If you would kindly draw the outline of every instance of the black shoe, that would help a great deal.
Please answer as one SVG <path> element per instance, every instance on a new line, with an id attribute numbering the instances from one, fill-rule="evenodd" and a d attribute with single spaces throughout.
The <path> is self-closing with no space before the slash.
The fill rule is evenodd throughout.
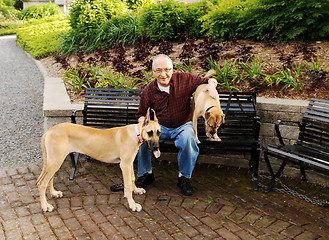
<path id="1" fill-rule="evenodd" d="M 193 188 L 190 183 L 188 178 L 185 178 L 183 175 L 182 177 L 178 177 L 178 183 L 177 185 L 180 189 L 181 187 L 181 193 L 186 196 L 190 196 L 194 194 Z"/>
<path id="2" fill-rule="evenodd" d="M 148 185 L 153 183 L 155 179 L 153 173 L 149 174 L 150 173 L 145 173 L 143 176 L 139 177 L 138 178 L 135 183 L 138 188 L 143 188 L 145 189 Z"/>
<path id="3" fill-rule="evenodd" d="M 124 184 L 122 183 L 118 183 L 120 184 L 116 184 L 110 187 L 111 191 L 114 192 L 118 192 L 124 190 Z"/>

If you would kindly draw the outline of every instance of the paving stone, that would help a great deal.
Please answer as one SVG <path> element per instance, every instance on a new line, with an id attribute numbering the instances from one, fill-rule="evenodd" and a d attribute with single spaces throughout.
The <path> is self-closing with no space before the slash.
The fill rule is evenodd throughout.
<path id="1" fill-rule="evenodd" d="M 109 239 L 234 239 L 326 239 L 329 228 L 329 219 L 323 207 L 311 206 L 299 200 L 279 194 L 267 195 L 257 192 L 250 192 L 250 187 L 244 189 L 239 187 L 219 184 L 217 178 L 215 183 L 211 183 L 212 178 L 205 176 L 215 169 L 207 168 L 207 174 L 193 183 L 197 192 L 195 196 L 187 197 L 180 194 L 172 175 L 166 175 L 168 164 L 156 165 L 157 171 L 164 172 L 158 175 L 156 184 L 148 185 L 148 192 L 144 195 L 134 195 L 134 199 L 142 204 L 143 208 L 142 212 L 132 212 L 128 206 L 127 199 L 123 198 L 123 192 L 106 194 L 111 184 L 107 184 L 110 178 L 118 182 L 122 181 L 122 177 L 119 167 L 112 168 L 101 174 L 99 173 L 106 164 L 96 162 L 88 165 L 90 169 L 86 167 L 78 177 L 72 181 L 68 180 L 70 169 L 70 161 L 63 164 L 64 169 L 59 171 L 57 182 L 58 189 L 65 189 L 64 198 L 48 200 L 56 207 L 54 211 L 45 213 L 41 211 L 37 187 L 35 183 L 42 166 L 33 169 L 33 173 L 30 168 L 12 170 L 0 178 L 1 186 L 0 213 L 2 228 L 0 232 L 0 239 Z M 25 186 L 20 186 L 24 179 Z M 194 178 L 202 175 L 198 173 Z M 92 190 L 85 190 L 91 186 Z"/>

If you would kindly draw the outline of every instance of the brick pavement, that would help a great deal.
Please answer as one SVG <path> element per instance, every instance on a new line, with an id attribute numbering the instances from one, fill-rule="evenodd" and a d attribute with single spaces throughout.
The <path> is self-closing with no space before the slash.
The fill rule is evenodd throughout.
<path id="1" fill-rule="evenodd" d="M 154 167 L 156 182 L 149 186 L 145 195 L 134 196 L 136 202 L 142 203 L 143 211 L 138 213 L 129 210 L 127 202 L 122 193 L 111 193 L 109 188 L 112 184 L 121 182 L 121 173 L 118 165 L 93 162 L 81 161 L 74 181 L 69 181 L 70 161 L 67 160 L 55 176 L 55 187 L 65 193 L 63 198 L 49 200 L 56 207 L 52 213 L 43 213 L 40 208 L 38 192 L 35 182 L 41 171 L 41 165 L 0 170 L 0 218 L 1 222 L 0 239 L 16 240 L 21 239 L 170 239 L 276 239 L 329 239 L 329 219 L 328 208 L 316 206 L 291 196 L 276 192 L 264 194 L 262 189 L 257 192 L 253 191 L 249 172 L 243 169 L 197 165 L 191 182 L 195 189 L 195 195 L 190 197 L 181 195 L 176 185 L 177 179 L 177 163 L 155 162 Z M 329 189 L 318 186 L 313 186 L 293 180 L 291 184 L 317 188 L 324 198 L 329 199 Z"/>

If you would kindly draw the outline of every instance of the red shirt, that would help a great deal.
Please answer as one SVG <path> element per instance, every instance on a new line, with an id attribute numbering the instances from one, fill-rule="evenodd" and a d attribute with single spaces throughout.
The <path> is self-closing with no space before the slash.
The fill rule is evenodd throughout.
<path id="1" fill-rule="evenodd" d="M 149 83 L 144 89 L 141 96 L 138 112 L 136 114 L 137 119 L 142 116 L 145 116 L 147 111 L 148 107 L 150 107 L 155 110 L 158 119 L 160 124 L 166 127 L 170 128 L 174 128 L 182 125 L 191 120 L 192 116 L 190 103 L 191 97 L 194 92 L 199 85 L 208 83 L 208 78 L 201 77 L 190 73 L 176 72 L 172 76 L 170 83 L 170 94 L 165 92 L 161 92 L 157 84 L 156 79 Z"/>

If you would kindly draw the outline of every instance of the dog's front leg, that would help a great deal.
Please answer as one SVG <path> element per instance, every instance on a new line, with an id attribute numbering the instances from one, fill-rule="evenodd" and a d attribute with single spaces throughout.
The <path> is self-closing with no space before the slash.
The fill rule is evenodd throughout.
<path id="1" fill-rule="evenodd" d="M 213 136 L 214 140 L 220 142 L 222 141 L 218 136 L 216 132 Z"/>
<path id="2" fill-rule="evenodd" d="M 126 197 L 128 201 L 129 207 L 132 211 L 136 211 L 139 212 L 142 210 L 142 206 L 134 201 L 132 194 L 133 190 L 132 177 L 131 170 L 132 170 L 131 166 L 133 163 L 134 162 L 126 159 L 121 159 L 120 166 L 122 172 L 124 183 L 124 197 Z"/>
<path id="3" fill-rule="evenodd" d="M 133 191 L 136 195 L 137 194 L 141 195 L 146 193 L 146 190 L 142 188 L 137 188 L 136 184 L 135 183 L 135 178 L 134 167 L 132 163 L 131 169 L 132 181 Z"/>

